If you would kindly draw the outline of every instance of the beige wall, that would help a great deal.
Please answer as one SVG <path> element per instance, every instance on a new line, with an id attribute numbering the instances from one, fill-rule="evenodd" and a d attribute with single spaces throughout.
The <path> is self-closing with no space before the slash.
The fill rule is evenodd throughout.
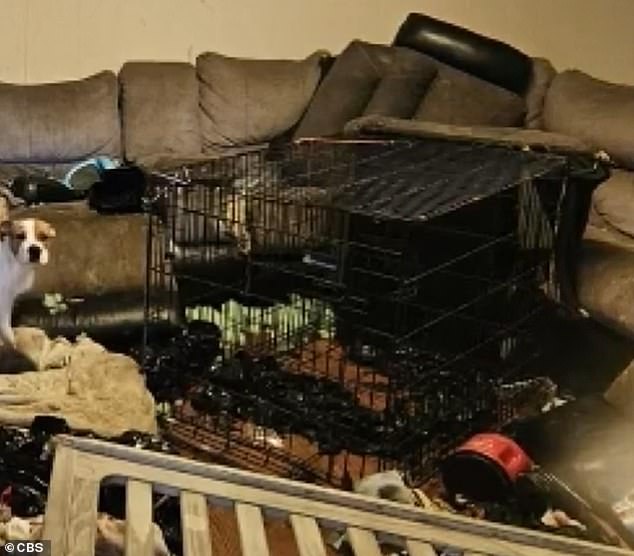
<path id="1" fill-rule="evenodd" d="M 126 59 L 193 60 L 198 52 L 214 49 L 230 55 L 258 57 L 300 57 L 318 48 L 340 51 L 352 37 L 378 42 L 389 42 L 406 12 L 419 11 L 442 17 L 510 42 L 531 54 L 549 57 L 559 68 L 578 67 L 603 78 L 634 84 L 634 0 L 0 0 L 0 80 L 31 83 L 79 77 L 104 68 L 118 69 Z"/>

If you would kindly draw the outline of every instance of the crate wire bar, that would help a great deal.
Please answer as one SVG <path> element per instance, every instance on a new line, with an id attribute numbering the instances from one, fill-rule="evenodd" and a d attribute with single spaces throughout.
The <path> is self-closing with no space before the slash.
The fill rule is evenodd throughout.
<path id="1" fill-rule="evenodd" d="M 204 321 L 217 326 L 218 348 L 205 360 L 181 362 L 157 371 L 155 353 L 153 371 L 178 373 L 180 386 L 163 395 L 168 401 L 183 400 L 173 418 L 174 429 L 201 445 L 214 444 L 225 457 L 234 445 L 256 458 L 283 458 L 289 475 L 337 484 L 379 469 L 398 467 L 416 482 L 432 472 L 437 458 L 471 432 L 497 425 L 513 416 L 513 408 L 501 403 L 497 392 L 505 382 L 527 373 L 538 352 L 531 330 L 545 305 L 556 297 L 554 247 L 567 173 L 566 158 L 504 147 L 439 140 L 309 141 L 255 151 L 150 175 L 155 202 L 150 217 L 147 321 L 166 317 L 152 310 L 152 290 L 159 285 L 178 293 L 184 307 L 182 324 Z"/>

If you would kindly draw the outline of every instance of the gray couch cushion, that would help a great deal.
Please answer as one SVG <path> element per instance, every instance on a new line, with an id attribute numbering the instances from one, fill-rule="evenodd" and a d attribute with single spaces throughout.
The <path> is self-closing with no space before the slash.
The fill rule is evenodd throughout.
<path id="1" fill-rule="evenodd" d="M 106 155 L 117 157 L 121 156 L 120 126 L 118 108 L 118 87 L 116 75 L 108 70 L 84 79 L 51 84 L 31 85 L 0 84 L 0 128 L 2 135 L 0 146 L 0 161 L 19 162 L 71 162 L 97 155 Z"/>
<path id="2" fill-rule="evenodd" d="M 612 173 L 611 177 L 599 186 L 594 193 L 593 200 L 593 208 L 602 220 L 621 233 L 634 238 L 634 173 L 627 171 L 617 170 Z"/>
<path id="3" fill-rule="evenodd" d="M 338 57 L 317 91 L 295 134 L 295 138 L 339 135 L 347 122 L 359 116 L 373 114 L 407 118 L 413 115 L 429 83 L 437 71 L 435 62 L 427 56 L 405 48 L 370 44 L 360 41 L 352 41 Z"/>
<path id="4" fill-rule="evenodd" d="M 121 86 L 121 103 L 125 157 L 129 160 L 136 161 L 142 157 L 157 155 L 170 155 L 178 157 L 200 154 L 202 150 L 198 105 L 198 83 L 195 69 L 191 64 L 173 62 L 130 62 L 123 65 L 119 75 Z"/>
<path id="5" fill-rule="evenodd" d="M 213 53 L 206 53 L 199 56 L 196 63 L 200 89 L 200 113 L 204 152 L 213 153 L 220 147 L 260 143 L 265 142 L 289 130 L 299 121 L 315 91 L 321 76 L 321 61 L 326 53 L 319 51 L 303 60 L 256 60 L 232 58 Z"/>
<path id="6" fill-rule="evenodd" d="M 548 90 L 557 73 L 550 61 L 540 58 L 534 58 L 532 61 L 532 74 L 530 83 L 524 97 L 526 104 L 525 126 L 530 129 L 542 129 L 543 125 L 543 114 L 545 98 Z"/>
<path id="7" fill-rule="evenodd" d="M 422 99 L 414 118 L 438 123 L 475 126 L 513 126 L 522 124 L 526 108 L 524 100 L 519 96 L 507 90 L 445 65 L 439 65 L 438 74 L 431 84 L 427 93 Z"/>
<path id="8" fill-rule="evenodd" d="M 619 163 L 634 170 L 634 134 L 632 130 L 634 119 L 634 86 L 619 85 L 601 81 L 579 71 L 571 69 L 556 76 L 547 94 L 544 111 L 544 124 L 546 129 L 575 136 L 585 140 L 595 148 L 604 150 Z"/>
<path id="9" fill-rule="evenodd" d="M 634 338 L 634 241 L 614 234 L 610 231 L 589 226 L 585 234 L 577 279 L 580 304 L 593 318 L 619 332 Z"/>
<path id="10" fill-rule="evenodd" d="M 373 115 L 406 118 L 411 116 L 417 108 L 421 98 L 436 72 L 436 68 L 430 64 L 417 71 L 407 72 L 400 68 L 394 68 L 380 80 L 363 112 L 364 115 Z"/>

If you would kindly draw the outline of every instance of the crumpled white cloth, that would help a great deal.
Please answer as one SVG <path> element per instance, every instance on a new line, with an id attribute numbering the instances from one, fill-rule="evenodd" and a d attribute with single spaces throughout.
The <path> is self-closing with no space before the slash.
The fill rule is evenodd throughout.
<path id="1" fill-rule="evenodd" d="M 114 518 L 107 514 L 101 513 L 97 517 L 96 528 L 95 556 L 124 556 L 125 536 L 125 522 Z M 40 515 L 32 518 L 23 518 L 12 516 L 7 520 L 0 523 L 0 547 L 9 541 L 27 540 L 36 541 L 41 539 L 43 528 L 44 516 Z M 153 524 L 154 532 L 155 556 L 171 556 L 159 525 Z"/>
<path id="2" fill-rule="evenodd" d="M 33 368 L 26 373 L 11 369 L 10 355 L 0 349 L 0 424 L 27 427 L 38 414 L 64 418 L 73 430 L 90 430 L 98 435 L 107 438 L 120 435 L 129 430 L 153 434 L 157 433 L 156 409 L 153 397 L 147 389 L 138 365 L 133 359 L 124 355 L 108 352 L 104 347 L 81 335 L 74 343 L 63 339 L 50 339 L 39 329 L 23 327 L 15 329 L 18 353 L 32 363 Z"/>

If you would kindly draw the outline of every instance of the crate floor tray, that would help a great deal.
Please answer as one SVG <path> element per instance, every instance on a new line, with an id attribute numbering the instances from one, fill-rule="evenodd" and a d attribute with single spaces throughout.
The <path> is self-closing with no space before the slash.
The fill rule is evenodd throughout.
<path id="1" fill-rule="evenodd" d="M 210 556 L 212 552 L 208 516 L 209 506 L 230 506 L 235 513 L 241 551 L 244 556 L 269 556 L 270 552 L 264 522 L 265 517 L 272 516 L 290 521 L 300 556 L 326 556 L 324 533 L 330 530 L 345 533 L 355 556 L 381 556 L 379 541 L 388 538 L 406 548 L 411 556 L 435 556 L 437 547 L 454 549 L 453 553 L 469 556 L 546 556 L 569 555 L 605 556 L 632 556 L 634 552 L 591 544 L 435 512 L 430 512 L 318 487 L 217 466 L 201 464 L 176 457 L 152 453 L 93 440 L 63 436 L 58 439 L 45 520 L 44 538 L 52 540 L 52 556 L 94 556 L 95 529 L 99 487 L 103 480 L 125 481 L 127 492 L 125 554 L 129 556 L 149 556 L 153 554 L 152 491 L 180 496 L 184 552 L 185 556 Z"/>

